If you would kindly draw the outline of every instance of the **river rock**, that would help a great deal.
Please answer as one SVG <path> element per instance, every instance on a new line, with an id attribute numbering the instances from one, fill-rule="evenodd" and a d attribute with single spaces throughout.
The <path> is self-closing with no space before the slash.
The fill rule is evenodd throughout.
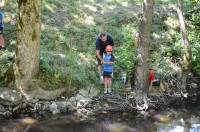
<path id="1" fill-rule="evenodd" d="M 199 86 L 195 83 L 191 83 L 190 87 L 191 85 L 191 89 L 192 87 L 193 89 L 198 87 Z"/>
<path id="2" fill-rule="evenodd" d="M 0 104 L 5 105 L 11 105 L 9 106 L 14 105 L 19 105 L 17 104 L 21 103 L 22 99 L 22 95 L 20 93 L 15 90 L 8 89 L 2 88 L 4 89 L 0 89 Z"/>
<path id="3" fill-rule="evenodd" d="M 49 105 L 49 111 L 53 112 L 52 113 L 52 114 L 65 113 L 69 111 L 73 111 L 77 109 L 72 105 L 70 101 L 56 101 L 58 102 L 54 102 Z"/>
<path id="4" fill-rule="evenodd" d="M 1 104 L 0 107 L 0 112 L 5 112 L 6 110 Z"/>
<path id="5" fill-rule="evenodd" d="M 54 101 L 51 105 L 50 103 L 49 110 L 53 113 L 51 114 L 56 114 L 60 113 L 60 110 L 59 110 L 57 105 Z"/>
<path id="6" fill-rule="evenodd" d="M 92 102 L 92 99 L 88 97 L 84 97 L 84 96 L 78 94 L 76 97 L 77 101 L 77 108 L 83 107 L 89 103 L 91 100 Z"/>
<path id="7" fill-rule="evenodd" d="M 89 90 L 87 89 L 83 89 L 79 90 L 79 95 L 81 95 L 85 97 L 88 97 Z"/>
<path id="8" fill-rule="evenodd" d="M 76 97 L 71 97 L 68 102 L 72 103 L 70 104 L 73 105 L 75 108 L 77 106 L 77 102 Z"/>
<path id="9" fill-rule="evenodd" d="M 96 96 L 100 93 L 100 90 L 92 87 L 89 89 L 88 97 L 91 98 L 92 98 Z"/>
<path id="10" fill-rule="evenodd" d="M 68 113 L 70 111 L 75 111 L 76 109 L 76 107 L 69 101 L 66 102 L 67 108 Z"/>

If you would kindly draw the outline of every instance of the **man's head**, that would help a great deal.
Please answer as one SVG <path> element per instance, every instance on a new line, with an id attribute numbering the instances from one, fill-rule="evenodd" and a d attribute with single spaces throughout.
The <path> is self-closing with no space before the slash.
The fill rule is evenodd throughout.
<path id="1" fill-rule="evenodd" d="M 100 36 L 101 41 L 105 43 L 107 40 L 107 34 L 105 33 L 101 33 Z"/>

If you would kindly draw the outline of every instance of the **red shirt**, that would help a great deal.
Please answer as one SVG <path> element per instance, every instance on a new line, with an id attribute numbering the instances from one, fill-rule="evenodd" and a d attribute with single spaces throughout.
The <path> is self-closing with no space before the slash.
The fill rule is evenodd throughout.
<path id="1" fill-rule="evenodd" d="M 149 74 L 149 82 L 153 81 L 154 79 L 155 81 L 155 75 L 154 71 L 151 70 Z"/>

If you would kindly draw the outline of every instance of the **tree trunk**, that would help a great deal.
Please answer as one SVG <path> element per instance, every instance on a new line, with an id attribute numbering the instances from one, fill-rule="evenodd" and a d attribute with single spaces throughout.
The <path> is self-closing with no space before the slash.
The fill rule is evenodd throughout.
<path id="1" fill-rule="evenodd" d="M 41 7 L 42 1 L 40 0 L 18 0 L 19 14 L 19 26 L 18 24 L 19 31 L 17 35 L 17 40 L 16 57 L 15 61 L 13 65 L 14 75 L 15 78 L 14 83 L 15 87 L 19 90 L 25 95 L 24 91 L 28 89 L 30 80 L 38 73 L 39 69 L 39 56 L 40 42 L 41 18 Z"/>
<path id="2" fill-rule="evenodd" d="M 183 61 L 182 68 L 183 72 L 182 79 L 182 87 L 181 87 L 184 91 L 186 88 L 186 83 L 187 77 L 190 71 L 191 71 L 192 63 L 192 57 L 191 48 L 189 42 L 188 35 L 185 27 L 185 23 L 183 13 L 183 0 L 179 0 L 178 3 L 177 13 L 179 18 L 180 28 L 182 35 L 182 37 L 184 45 L 184 50 Z"/>
<path id="3" fill-rule="evenodd" d="M 148 66 L 147 61 L 149 53 L 149 44 L 151 28 L 152 24 L 152 20 L 153 10 L 154 0 L 144 0 L 143 5 L 143 16 L 141 20 L 140 19 L 139 33 L 136 34 L 137 46 L 137 61 L 135 73 L 134 77 L 135 77 L 134 87 L 135 87 L 137 92 L 142 93 L 147 93 L 149 84 L 148 79 Z"/>
<path id="4" fill-rule="evenodd" d="M 151 28 L 152 24 L 152 20 L 153 10 L 154 0 L 144 0 L 143 5 L 143 16 L 140 21 L 139 29 L 139 33 L 136 34 L 136 39 L 137 57 L 137 61 L 135 73 L 134 78 L 135 76 L 134 85 L 137 94 L 135 97 L 137 109 L 139 110 L 143 110 L 148 108 L 147 95 L 148 90 L 149 86 L 148 75 L 149 77 L 148 70 L 149 72 L 148 67 L 147 61 L 149 53 L 149 44 Z"/>

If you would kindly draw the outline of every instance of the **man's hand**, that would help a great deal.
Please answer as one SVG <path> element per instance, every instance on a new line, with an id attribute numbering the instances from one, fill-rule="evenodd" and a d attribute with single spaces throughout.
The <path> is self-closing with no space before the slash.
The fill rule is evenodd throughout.
<path id="1" fill-rule="evenodd" d="M 104 64 L 105 63 L 104 60 L 101 59 L 101 64 Z"/>

